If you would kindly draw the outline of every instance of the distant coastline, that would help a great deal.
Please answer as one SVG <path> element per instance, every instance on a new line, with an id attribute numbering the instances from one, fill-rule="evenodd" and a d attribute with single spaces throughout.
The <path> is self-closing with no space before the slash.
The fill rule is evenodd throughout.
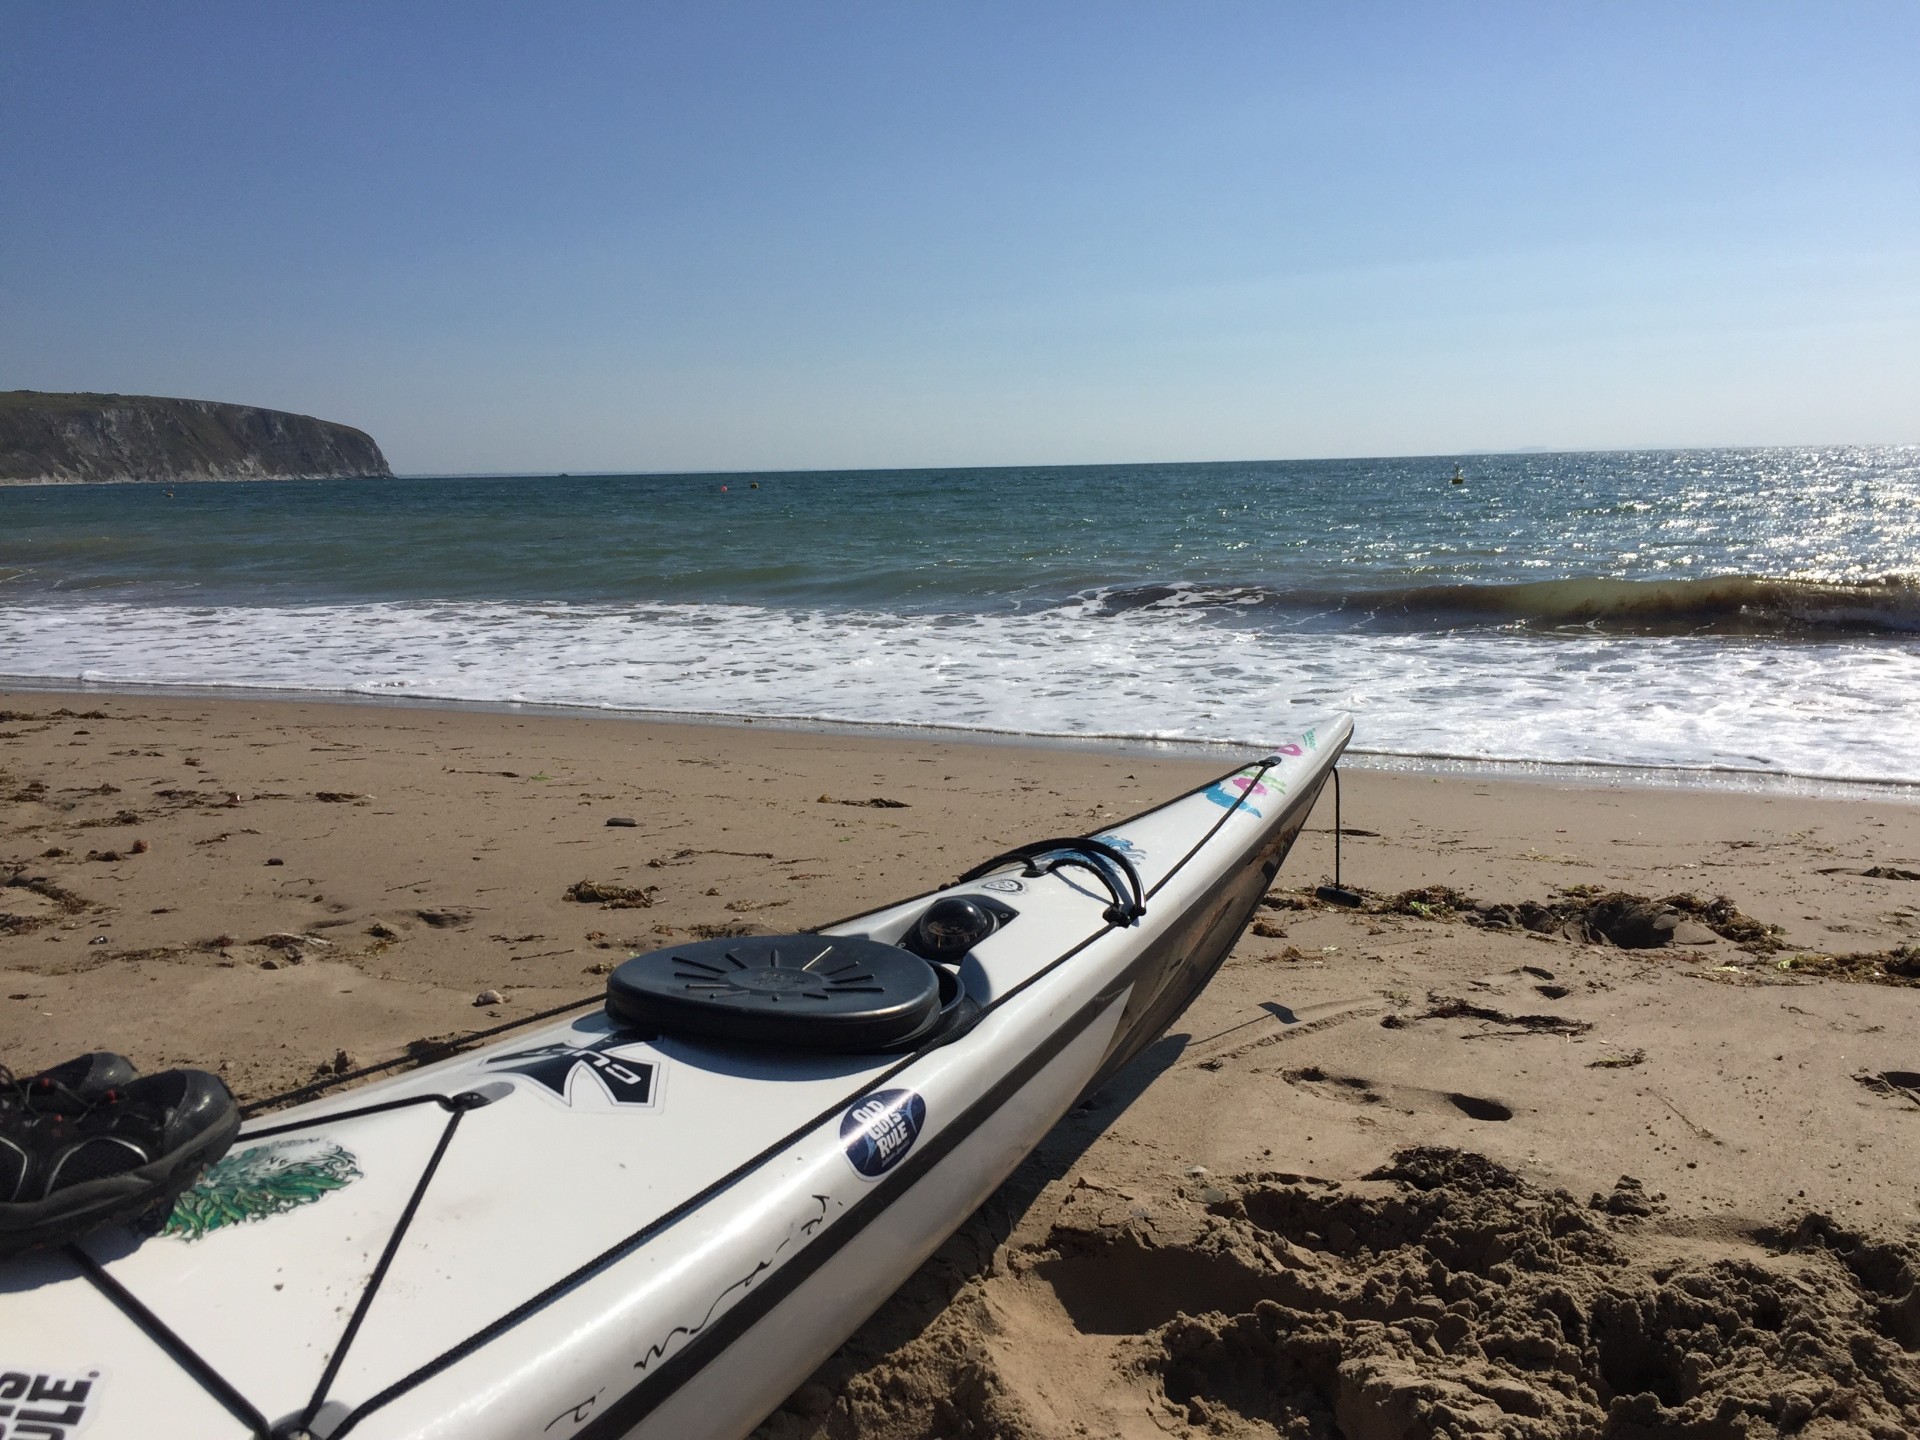
<path id="1" fill-rule="evenodd" d="M 22 391 L 0 392 L 0 485 L 45 485 L 298 479 L 391 478 L 391 470 L 377 443 L 362 430 L 309 416 L 251 406 L 201 400 L 111 394 Z"/>

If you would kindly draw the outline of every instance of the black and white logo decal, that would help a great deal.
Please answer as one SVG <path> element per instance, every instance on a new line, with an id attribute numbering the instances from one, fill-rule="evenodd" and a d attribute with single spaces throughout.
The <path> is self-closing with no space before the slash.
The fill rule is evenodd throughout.
<path id="1" fill-rule="evenodd" d="M 1026 887 L 1020 880 L 1009 878 L 994 878 L 978 882 L 978 888 L 999 893 L 1022 893 Z"/>
<path id="2" fill-rule="evenodd" d="M 647 1037 L 629 1033 L 615 1032 L 586 1046 L 560 1042 L 491 1058 L 484 1063 L 492 1072 L 524 1075 L 571 1107 L 579 1083 L 593 1084 L 613 1105 L 630 1108 L 651 1107 L 657 1103 L 661 1068 L 656 1059 L 622 1056 L 611 1053 L 646 1043 Z M 591 1077 L 591 1082 L 575 1082 L 575 1077 L 580 1071 Z"/>
<path id="3" fill-rule="evenodd" d="M 923 1098 L 913 1091 L 898 1089 L 877 1091 L 847 1110 L 839 1127 L 843 1147 L 853 1168 L 865 1178 L 878 1178 L 904 1158 L 925 1126 L 926 1108 Z"/>
<path id="4" fill-rule="evenodd" d="M 13 1436 L 23 1440 L 65 1440 L 79 1433 L 95 1407 L 93 1398 L 100 1379 L 100 1371 L 89 1371 L 83 1376 L 8 1370 L 0 1373 L 0 1440 Z"/>

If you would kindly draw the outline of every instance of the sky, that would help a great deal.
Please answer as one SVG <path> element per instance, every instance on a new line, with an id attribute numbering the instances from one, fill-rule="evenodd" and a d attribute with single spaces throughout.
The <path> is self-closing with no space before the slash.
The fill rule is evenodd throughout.
<path id="1" fill-rule="evenodd" d="M 1242 3 L 1238 0 L 811 3 L 108 3 L 0 0 L 0 387 L 181 395 L 294 409 L 366 428 L 401 473 L 785 469 L 1293 458 L 1655 446 L 1920 443 L 1920 4 L 1888 2 Z"/>

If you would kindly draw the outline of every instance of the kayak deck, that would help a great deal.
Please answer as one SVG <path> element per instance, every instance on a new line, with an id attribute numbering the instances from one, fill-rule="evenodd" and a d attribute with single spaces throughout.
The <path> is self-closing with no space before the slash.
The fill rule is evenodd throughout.
<path id="1" fill-rule="evenodd" d="M 1145 911 L 1131 916 L 1100 868 L 1009 860 L 958 884 L 822 928 L 817 934 L 897 947 L 939 895 L 976 894 L 1011 914 L 950 968 L 970 1007 L 964 1025 L 901 1052 L 809 1051 L 634 1029 L 602 1010 L 257 1122 L 186 1198 L 157 1237 L 115 1232 L 9 1267 L 8 1361 L 70 1376 L 98 1372 L 88 1436 L 194 1437 L 273 1435 L 436 1437 L 740 1434 L 773 1406 L 982 1200 L 1072 1103 L 1163 1031 L 1222 961 L 1278 867 L 1350 732 L 1346 721 L 1304 733 L 1268 758 L 1095 836 L 1135 874 Z"/>

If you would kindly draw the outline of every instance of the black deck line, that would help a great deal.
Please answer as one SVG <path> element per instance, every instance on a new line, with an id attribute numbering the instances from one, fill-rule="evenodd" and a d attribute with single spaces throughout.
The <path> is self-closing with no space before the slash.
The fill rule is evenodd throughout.
<path id="1" fill-rule="evenodd" d="M 88 1282 L 184 1371 L 226 1411 L 248 1429 L 253 1440 L 270 1440 L 271 1423 L 248 1399 L 129 1290 L 104 1269 L 96 1259 L 76 1242 L 63 1247 Z"/>
<path id="2" fill-rule="evenodd" d="M 1147 816 L 1204 792 L 1214 785 L 1250 767 L 1270 758 L 1264 755 L 1260 760 L 1248 761 L 1205 782 L 1125 817 L 1105 822 L 1102 830 L 1109 830 L 1135 822 Z M 928 890 L 900 898 L 883 907 L 890 909 L 939 894 L 953 885 L 962 882 L 955 880 Z M 813 934 L 861 919 L 874 911 L 868 910 L 823 923 L 813 928 Z M 1177 864 L 1148 893 L 1149 898 L 1179 870 L 1181 865 Z M 1238 809 L 1241 802 L 1237 801 L 1232 809 Z M 1340 753 L 1344 753 L 1346 747 L 1342 745 Z M 1209 837 L 1215 831 L 1209 830 Z M 1218 829 L 1218 821 L 1213 829 Z"/>

